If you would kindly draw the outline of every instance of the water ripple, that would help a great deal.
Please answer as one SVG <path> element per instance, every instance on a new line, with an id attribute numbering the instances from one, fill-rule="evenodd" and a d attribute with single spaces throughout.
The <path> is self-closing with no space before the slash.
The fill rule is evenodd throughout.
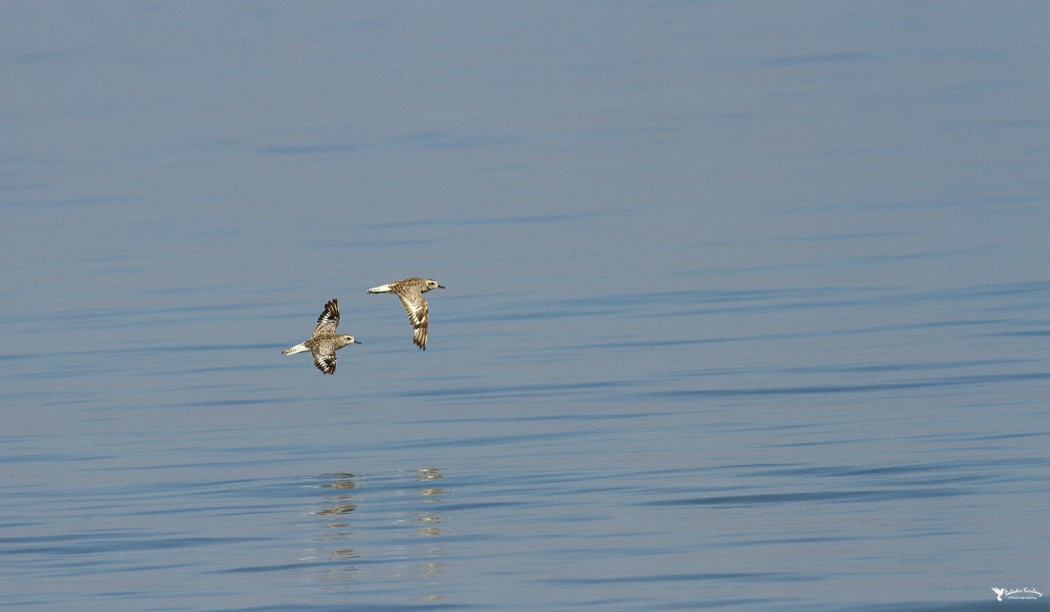
<path id="1" fill-rule="evenodd" d="M 762 396 L 791 395 L 813 395 L 863 393 L 936 387 L 950 387 L 972 385 L 1004 384 L 1028 381 L 1040 381 L 1050 379 L 1050 373 L 1042 372 L 989 375 L 975 375 L 908 381 L 846 385 L 821 385 L 754 388 L 694 389 L 686 390 L 655 390 L 640 395 L 661 397 L 675 399 L 688 399 L 710 397 Z"/>

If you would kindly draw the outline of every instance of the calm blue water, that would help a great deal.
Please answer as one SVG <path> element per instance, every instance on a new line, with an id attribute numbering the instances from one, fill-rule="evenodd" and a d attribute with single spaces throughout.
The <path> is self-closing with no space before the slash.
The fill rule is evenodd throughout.
<path id="1" fill-rule="evenodd" d="M 1042 3 L 271 3 L 33 3 L 0 8 L 0 255 L 3 266 L 0 323 L 0 606 L 59 610 L 483 609 L 906 608 L 954 609 L 997 605 L 992 587 L 1050 592 L 1050 409 L 1050 80 L 1049 5 Z M 342 304 L 342 330 L 364 341 L 340 351 L 336 376 L 322 376 L 304 355 L 279 354 L 308 335 L 326 299 Z M 448 288 L 430 292 L 429 350 L 418 351 L 396 298 L 365 294 L 369 287 L 414 274 L 436 278 Z"/>

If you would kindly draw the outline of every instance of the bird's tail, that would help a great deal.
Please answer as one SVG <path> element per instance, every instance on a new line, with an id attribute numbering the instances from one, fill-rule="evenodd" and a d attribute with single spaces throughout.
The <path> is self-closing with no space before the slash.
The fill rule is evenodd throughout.
<path id="1" fill-rule="evenodd" d="M 281 352 L 285 355 L 290 355 L 308 351 L 310 350 L 305 346 L 305 343 L 301 343 L 291 347 Z"/>
<path id="2" fill-rule="evenodd" d="M 368 289 L 368 293 L 385 293 L 393 291 L 388 283 L 387 285 L 383 285 L 376 287 Z"/>

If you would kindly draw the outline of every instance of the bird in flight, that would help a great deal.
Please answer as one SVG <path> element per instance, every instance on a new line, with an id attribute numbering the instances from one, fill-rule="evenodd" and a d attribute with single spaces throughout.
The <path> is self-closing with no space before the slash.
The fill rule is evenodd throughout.
<path id="1" fill-rule="evenodd" d="M 426 350 L 428 325 L 428 303 L 422 294 L 432 289 L 445 288 L 433 279 L 415 277 L 400 280 L 369 289 L 367 293 L 396 293 L 408 315 L 410 323 L 413 329 L 413 342 L 422 350 Z"/>
<path id="2" fill-rule="evenodd" d="M 324 374 L 334 374 L 336 367 L 336 351 L 350 344 L 361 344 L 354 336 L 346 334 L 335 334 L 340 321 L 340 314 L 337 299 L 332 299 L 326 303 L 324 310 L 319 317 L 315 328 L 310 338 L 303 342 L 282 351 L 285 356 L 308 351 L 312 353 L 315 366 Z"/>

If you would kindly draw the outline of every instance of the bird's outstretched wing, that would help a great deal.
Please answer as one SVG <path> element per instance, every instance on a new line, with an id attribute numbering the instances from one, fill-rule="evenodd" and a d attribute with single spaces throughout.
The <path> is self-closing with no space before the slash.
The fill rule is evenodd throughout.
<path id="1" fill-rule="evenodd" d="M 337 328 L 340 320 L 340 315 L 338 303 L 335 298 L 326 303 L 325 308 L 319 317 L 314 331 L 312 337 L 329 334 L 335 334 Z"/>
<path id="2" fill-rule="evenodd" d="M 336 362 L 337 360 L 335 350 L 327 347 L 322 346 L 315 349 L 312 353 L 315 366 L 325 374 L 334 374 L 336 369 Z"/>
<path id="3" fill-rule="evenodd" d="M 414 330 L 413 341 L 419 348 L 425 350 L 427 341 L 428 317 L 428 302 L 422 295 L 418 287 L 401 287 L 394 288 L 408 316 L 409 320 Z"/>

